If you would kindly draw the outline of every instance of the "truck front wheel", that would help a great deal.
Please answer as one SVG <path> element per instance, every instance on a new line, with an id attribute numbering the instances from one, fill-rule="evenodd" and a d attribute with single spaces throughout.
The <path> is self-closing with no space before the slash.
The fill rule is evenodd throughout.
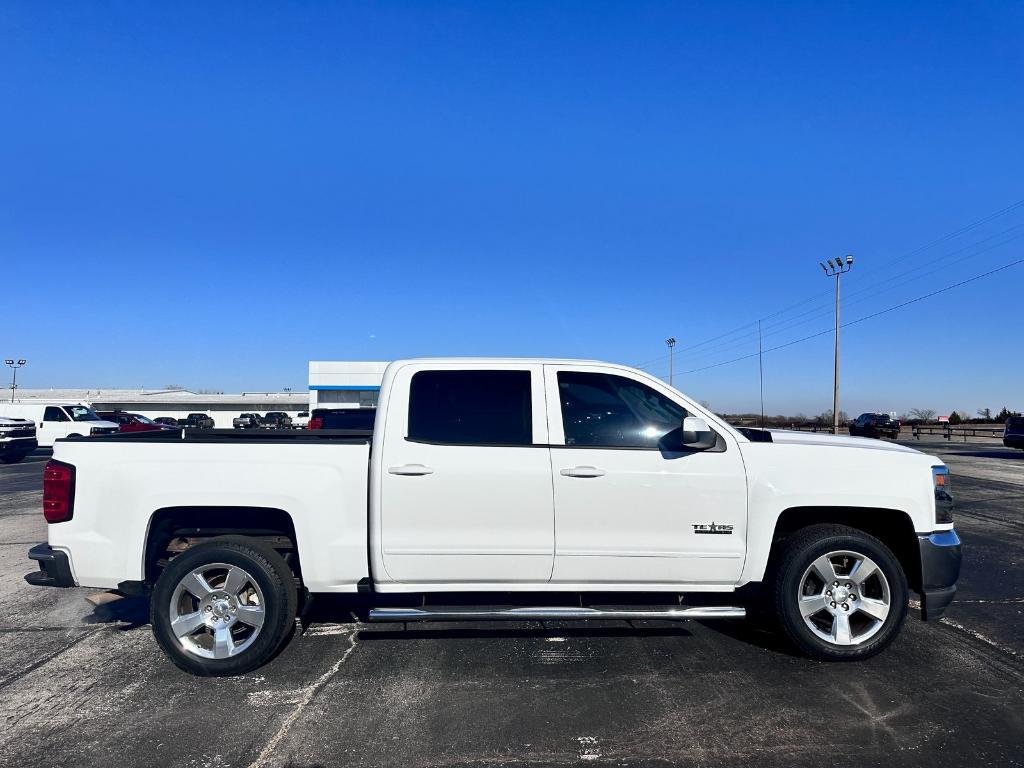
<path id="1" fill-rule="evenodd" d="M 151 621 L 155 637 L 164 651 L 179 668 L 196 675 L 213 676 L 237 675 L 253 670 L 269 660 L 289 635 L 294 625 L 297 598 L 293 575 L 281 555 L 265 544 L 240 536 L 222 536 L 197 545 L 174 558 L 159 576 L 152 594 Z"/>
<path id="2" fill-rule="evenodd" d="M 775 607 L 783 629 L 797 647 L 813 658 L 831 661 L 859 660 L 875 655 L 888 646 L 899 633 L 907 613 L 908 591 L 906 577 L 898 560 L 883 542 L 857 529 L 839 525 L 814 525 L 799 531 L 784 543 L 774 584 Z"/>

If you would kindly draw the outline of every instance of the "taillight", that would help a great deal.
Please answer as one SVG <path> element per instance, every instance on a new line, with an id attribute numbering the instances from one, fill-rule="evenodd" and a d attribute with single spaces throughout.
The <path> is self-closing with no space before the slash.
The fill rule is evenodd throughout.
<path id="1" fill-rule="evenodd" d="M 307 427 L 310 430 L 319 430 L 323 428 L 323 417 L 310 417 Z"/>
<path id="2" fill-rule="evenodd" d="M 43 513 L 47 523 L 57 523 L 70 520 L 73 515 L 75 484 L 75 466 L 55 460 L 49 460 L 44 468 L 43 481 Z"/>
<path id="3" fill-rule="evenodd" d="M 936 517 L 936 524 L 948 524 L 953 523 L 953 498 L 949 490 L 949 475 L 947 466 L 933 466 L 932 470 Z"/>

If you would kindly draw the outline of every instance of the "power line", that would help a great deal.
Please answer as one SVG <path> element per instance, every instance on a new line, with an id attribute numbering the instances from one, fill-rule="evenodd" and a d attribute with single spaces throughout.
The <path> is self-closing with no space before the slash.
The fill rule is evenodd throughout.
<path id="1" fill-rule="evenodd" d="M 1024 198 L 914 249 L 891 259 L 885 266 L 890 266 L 924 252 L 937 245 L 957 237 L 1005 215 L 1024 207 Z M 830 294 L 819 293 L 769 314 L 739 326 L 729 331 L 690 345 L 683 350 L 684 353 L 694 352 L 698 348 L 756 326 L 758 319 L 762 321 L 776 317 Z M 633 366 L 639 368 L 644 368 L 649 365 L 667 359 L 668 355 L 663 355 Z M 756 333 L 751 331 L 742 338 L 752 338 Z M 891 279 L 895 279 L 908 273 L 904 272 Z M 864 271 L 873 272 L 870 267 Z M 1001 234 L 1016 228 L 1012 227 Z M 866 288 L 856 293 L 861 293 Z"/>
<path id="2" fill-rule="evenodd" d="M 934 268 L 924 270 L 912 270 L 893 276 L 892 280 L 913 274 L 919 277 L 937 273 L 953 265 L 984 254 L 1024 237 L 1024 232 L 1013 235 L 989 246 L 943 264 L 947 259 L 1024 227 L 1024 222 L 938 257 L 928 264 Z M 818 318 L 833 311 L 832 306 L 825 305 L 776 323 L 763 326 L 764 335 L 777 335 L 782 332 L 813 322 Z M 854 305 L 876 298 L 879 294 L 895 290 L 912 281 L 905 280 L 880 287 L 875 283 L 853 290 L 844 301 L 844 306 Z M 712 348 L 698 351 L 686 359 L 708 357 L 752 344 L 758 336 L 758 330 L 749 333 L 724 345 L 717 345 Z M 862 298 L 849 298 L 860 295 Z"/>
<path id="3" fill-rule="evenodd" d="M 942 288 L 886 308 L 845 323 L 841 324 L 841 328 L 852 326 L 946 292 L 1024 263 L 1024 257 L 1017 260 Z M 833 327 L 788 342 L 764 349 L 760 354 L 764 354 L 792 346 L 834 332 Z M 685 374 L 695 373 L 727 365 L 759 356 L 758 352 L 745 355 L 710 365 L 684 371 Z"/>

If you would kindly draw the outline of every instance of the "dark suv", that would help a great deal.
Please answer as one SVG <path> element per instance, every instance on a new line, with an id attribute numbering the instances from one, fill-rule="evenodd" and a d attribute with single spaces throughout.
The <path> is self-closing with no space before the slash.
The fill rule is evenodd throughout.
<path id="1" fill-rule="evenodd" d="M 887 437 L 894 440 L 899 436 L 900 422 L 892 420 L 889 415 L 881 413 L 864 413 L 849 424 L 849 432 L 850 436 L 860 436 L 874 438 Z"/>
<path id="2" fill-rule="evenodd" d="M 1012 448 L 1024 449 L 1024 416 L 1015 416 L 1007 419 L 1004 430 L 1003 440 L 1004 446 Z"/>

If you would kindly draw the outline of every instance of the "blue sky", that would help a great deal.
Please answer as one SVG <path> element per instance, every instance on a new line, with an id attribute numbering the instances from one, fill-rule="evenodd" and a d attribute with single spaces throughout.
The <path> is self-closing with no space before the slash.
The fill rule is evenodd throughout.
<path id="1" fill-rule="evenodd" d="M 1017 3 L 164 3 L 6 3 L 0 6 L 0 261 L 7 321 L 0 326 L 0 352 L 30 359 L 18 380 L 25 386 L 160 386 L 171 382 L 230 391 L 305 386 L 308 359 L 382 360 L 435 354 L 561 356 L 609 359 L 667 373 L 664 338 L 677 337 L 676 385 L 722 411 L 757 408 L 757 359 L 684 373 L 756 351 L 754 325 L 706 345 L 699 343 L 765 317 L 767 348 L 829 328 L 832 296 L 817 261 L 853 252 L 844 319 L 855 319 L 1024 257 L 1024 177 L 1024 5 Z M 1024 357 L 1019 353 L 1024 264 L 849 328 L 843 334 L 843 407 L 848 410 L 1024 408 Z M 767 411 L 817 413 L 831 406 L 832 337 L 825 335 L 764 356 Z"/>

